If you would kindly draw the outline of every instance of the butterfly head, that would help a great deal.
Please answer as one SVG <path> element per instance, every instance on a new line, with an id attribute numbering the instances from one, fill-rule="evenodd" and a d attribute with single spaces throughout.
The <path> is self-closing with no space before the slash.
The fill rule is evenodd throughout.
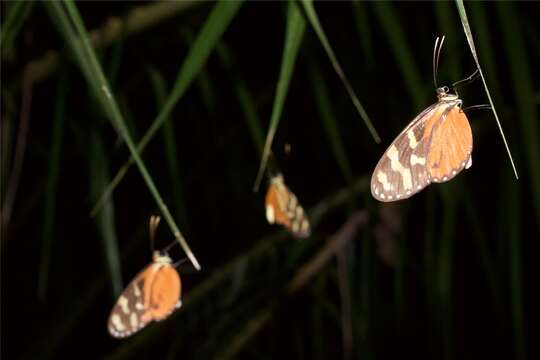
<path id="1" fill-rule="evenodd" d="M 275 173 L 277 174 L 273 174 L 270 179 L 270 185 L 277 184 L 283 184 L 284 182 L 284 178 L 282 174 L 280 173 Z"/>
<path id="2" fill-rule="evenodd" d="M 436 91 L 437 93 L 437 97 L 439 101 L 453 101 L 458 99 L 458 95 L 449 93 L 449 88 L 446 86 L 442 86 L 444 87 L 438 87 Z"/>
<path id="3" fill-rule="evenodd" d="M 153 261 L 154 263 L 165 264 L 171 264 L 172 262 L 171 258 L 170 257 L 166 252 L 154 251 L 153 257 Z"/>

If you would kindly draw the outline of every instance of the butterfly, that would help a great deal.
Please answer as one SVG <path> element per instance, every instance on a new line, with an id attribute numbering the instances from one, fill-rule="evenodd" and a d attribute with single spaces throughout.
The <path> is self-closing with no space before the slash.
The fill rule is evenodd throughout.
<path id="1" fill-rule="evenodd" d="M 304 238 L 310 236 L 310 225 L 304 211 L 297 198 L 285 184 L 284 179 L 282 174 L 278 174 L 270 178 L 270 184 L 267 191 L 265 201 L 267 221 L 271 224 L 277 223 L 282 225 L 295 236 L 299 238 Z"/>
<path id="2" fill-rule="evenodd" d="M 437 88 L 437 95 L 438 101 L 424 110 L 399 134 L 386 151 L 376 166 L 371 179 L 371 190 L 373 197 L 382 202 L 389 202 L 409 198 L 423 189 L 429 184 L 449 181 L 464 169 L 468 169 L 472 164 L 472 155 L 473 143 L 472 132 L 467 118 L 461 107 L 463 101 L 455 94 L 450 94 L 447 86 Z M 437 68 L 434 64 L 434 75 Z M 437 54 L 437 59 L 440 52 L 440 47 Z M 442 47 L 443 37 L 440 46 Z M 435 46 L 437 50 L 437 41 Z"/>
<path id="3" fill-rule="evenodd" d="M 139 331 L 152 321 L 160 321 L 165 319 L 181 306 L 181 279 L 169 256 L 155 250 L 153 257 L 153 261 L 142 270 L 128 285 L 118 299 L 109 316 L 108 325 L 109 334 L 117 339 L 129 336 Z M 150 221 L 151 233 L 152 237 L 160 217 L 152 217 Z"/>

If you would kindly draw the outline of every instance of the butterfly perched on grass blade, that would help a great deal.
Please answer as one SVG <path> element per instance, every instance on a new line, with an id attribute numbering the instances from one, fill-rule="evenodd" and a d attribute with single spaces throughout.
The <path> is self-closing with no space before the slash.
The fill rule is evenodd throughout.
<path id="1" fill-rule="evenodd" d="M 450 94 L 448 87 L 438 87 L 437 92 L 438 101 L 421 112 L 395 139 L 379 161 L 373 173 L 371 180 L 371 192 L 376 199 L 385 202 L 400 200 L 408 198 L 420 191 L 432 182 L 445 182 L 451 179 L 464 169 L 472 165 L 472 155 L 473 142 L 471 129 L 467 117 L 461 108 L 462 100 L 455 94 Z M 438 50 L 436 41 L 434 54 Z M 436 64 L 433 71 L 436 73 Z M 439 47 L 437 58 L 440 51 Z"/>
<path id="2" fill-rule="evenodd" d="M 152 321 L 162 321 L 172 314 L 174 310 L 181 306 L 181 282 L 180 277 L 169 256 L 156 251 L 153 256 L 153 261 L 142 270 L 129 284 L 118 299 L 111 312 L 108 323 L 108 329 L 111 336 L 118 338 L 130 336 L 143 328 Z M 151 220 L 151 237 L 160 218 L 154 217 Z"/>
<path id="3" fill-rule="evenodd" d="M 279 174 L 270 178 L 270 184 L 268 188 L 265 201 L 266 211 L 266 218 L 270 224 L 277 223 L 285 227 L 290 233 L 299 238 L 304 238 L 310 236 L 310 225 L 305 213 L 297 198 L 285 184 L 283 176 Z"/>

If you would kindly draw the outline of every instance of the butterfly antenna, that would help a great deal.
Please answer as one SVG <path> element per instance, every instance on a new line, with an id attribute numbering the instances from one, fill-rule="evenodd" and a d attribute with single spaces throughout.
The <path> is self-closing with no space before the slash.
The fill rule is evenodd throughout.
<path id="1" fill-rule="evenodd" d="M 155 234 L 160 221 L 160 217 L 156 215 L 152 215 L 150 218 L 149 225 L 150 238 L 151 252 L 153 253 L 155 249 Z"/>
<path id="2" fill-rule="evenodd" d="M 188 259 L 186 256 L 185 258 L 181 259 L 171 265 L 175 268 L 176 268 L 181 265 L 185 263 L 185 262 L 189 260 Z"/>
<path id="3" fill-rule="evenodd" d="M 173 241 L 167 246 L 163 249 L 163 252 L 168 253 L 170 250 L 171 249 L 177 244 L 179 243 L 175 240 Z"/>
<path id="4" fill-rule="evenodd" d="M 444 34 L 441 38 L 437 37 L 434 48 L 433 57 L 433 76 L 435 88 L 438 88 L 437 78 L 438 72 L 438 67 L 440 55 L 445 38 Z"/>

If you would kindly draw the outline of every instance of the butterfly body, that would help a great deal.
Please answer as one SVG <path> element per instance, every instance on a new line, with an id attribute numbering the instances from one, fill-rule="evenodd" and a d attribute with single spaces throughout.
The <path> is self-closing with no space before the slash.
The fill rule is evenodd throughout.
<path id="1" fill-rule="evenodd" d="M 397 136 L 378 163 L 372 176 L 371 183 L 371 193 L 379 201 L 387 202 L 406 199 L 412 196 L 433 182 L 446 182 L 454 177 L 465 168 L 469 168 L 472 162 L 472 132 L 465 113 L 461 109 L 462 101 L 457 95 L 448 93 L 448 88 L 444 87 L 437 89 L 438 102 L 430 106 L 423 111 Z"/>
<path id="2" fill-rule="evenodd" d="M 152 321 L 160 321 L 171 315 L 173 311 L 181 306 L 181 282 L 179 274 L 173 266 L 170 257 L 155 252 L 152 262 L 137 275 L 125 289 L 117 301 L 111 312 L 108 323 L 109 333 L 114 337 L 120 338 L 129 336 L 140 330 Z"/>
<path id="3" fill-rule="evenodd" d="M 282 225 L 295 236 L 300 238 L 304 238 L 310 236 L 310 227 L 309 222 L 301 205 L 296 197 L 289 188 L 285 185 L 283 176 L 280 174 L 271 178 L 265 201 L 266 209 L 266 218 L 270 224 L 277 223 Z"/>

